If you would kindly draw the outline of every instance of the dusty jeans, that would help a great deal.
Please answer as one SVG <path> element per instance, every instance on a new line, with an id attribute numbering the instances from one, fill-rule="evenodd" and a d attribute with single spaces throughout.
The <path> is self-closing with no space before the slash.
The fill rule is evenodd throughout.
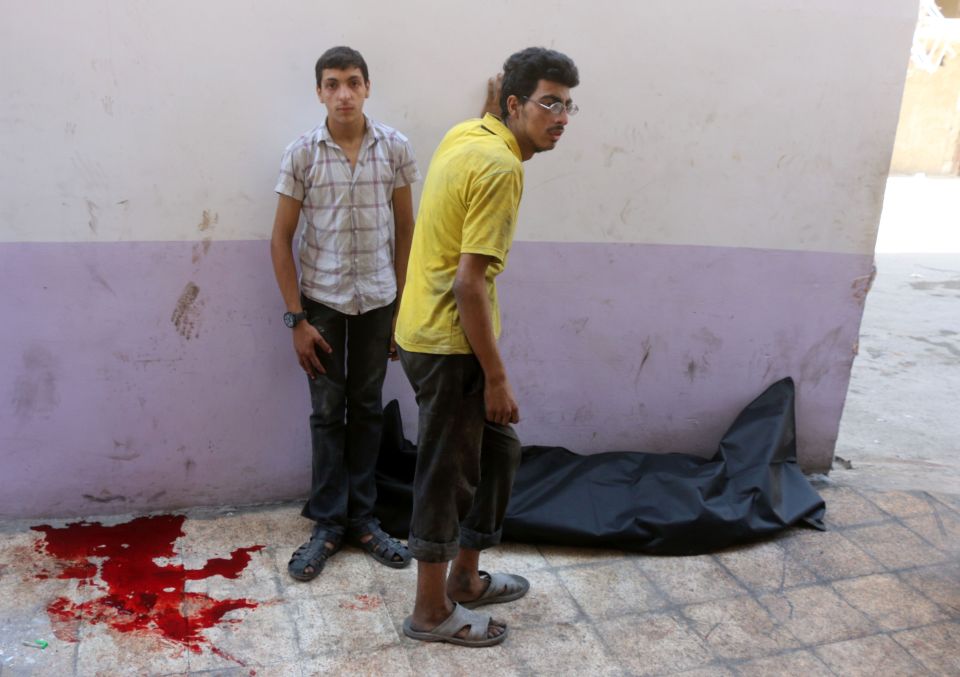
<path id="1" fill-rule="evenodd" d="M 454 559 L 460 547 L 481 550 L 500 543 L 503 522 L 521 452 L 520 442 L 512 427 L 485 421 L 483 371 L 474 355 L 440 355 L 408 352 L 400 349 L 400 356 L 404 370 L 415 392 L 419 410 L 419 436 L 409 546 L 414 557 L 424 562 L 444 562 Z"/>
<path id="2" fill-rule="evenodd" d="M 311 494 L 301 513 L 331 532 L 342 535 L 348 530 L 360 530 L 373 520 L 373 509 L 376 497 L 375 469 L 382 431 L 382 386 L 386 372 L 394 303 L 356 316 L 346 315 L 304 297 L 303 305 L 308 321 L 317 328 L 334 351 L 329 354 L 317 351 L 326 372 L 309 381 L 312 409 L 310 424 L 312 447 L 312 473 Z"/>

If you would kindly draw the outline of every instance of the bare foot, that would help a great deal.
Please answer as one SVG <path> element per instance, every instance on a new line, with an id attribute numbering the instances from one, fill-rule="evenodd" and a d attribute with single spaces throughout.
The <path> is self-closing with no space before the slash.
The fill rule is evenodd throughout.
<path id="1" fill-rule="evenodd" d="M 477 571 L 469 572 L 456 572 L 452 569 L 447 580 L 446 588 L 447 596 L 455 602 L 469 602 L 478 599 L 487 589 L 491 583 L 491 579 L 481 577 Z"/>

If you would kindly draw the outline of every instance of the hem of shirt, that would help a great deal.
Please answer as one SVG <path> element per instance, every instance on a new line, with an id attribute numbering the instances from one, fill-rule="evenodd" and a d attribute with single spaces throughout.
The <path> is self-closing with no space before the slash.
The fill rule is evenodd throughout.
<path id="1" fill-rule="evenodd" d="M 444 355 L 473 354 L 473 352 L 469 345 L 465 346 L 435 345 L 430 345 L 407 341 L 395 335 L 395 340 L 398 346 L 407 352 L 418 353 Z"/>
<path id="2" fill-rule="evenodd" d="M 415 183 L 420 182 L 420 178 L 421 177 L 417 176 L 408 181 L 402 177 L 394 183 L 394 189 L 411 186 Z"/>
<path id="3" fill-rule="evenodd" d="M 361 312 L 355 313 L 345 311 L 343 304 L 330 302 L 331 301 L 315 298 L 301 288 L 300 292 L 304 297 L 313 302 L 318 304 L 323 305 L 344 315 L 349 315 L 354 316 L 363 314 L 386 307 L 396 300 L 396 295 L 388 301 L 374 305 Z"/>
<path id="4" fill-rule="evenodd" d="M 501 250 L 493 248 L 489 248 L 474 246 L 469 246 L 467 247 L 462 247 L 460 253 L 488 255 L 496 258 L 498 262 L 502 263 L 505 259 L 506 253 Z"/>
<path id="5" fill-rule="evenodd" d="M 291 198 L 297 201 L 302 203 L 304 201 L 305 195 L 298 197 L 292 192 L 287 192 L 286 189 L 281 189 L 281 186 L 277 186 L 274 190 L 277 194 L 286 196 Z"/>

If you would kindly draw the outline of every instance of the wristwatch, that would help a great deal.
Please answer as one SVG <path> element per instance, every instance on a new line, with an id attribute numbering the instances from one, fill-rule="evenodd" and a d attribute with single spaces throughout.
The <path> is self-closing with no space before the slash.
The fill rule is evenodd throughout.
<path id="1" fill-rule="evenodd" d="M 283 316 L 283 321 L 286 326 L 291 329 L 295 328 L 298 323 L 306 318 L 306 313 L 304 312 L 294 313 L 290 312 L 286 312 Z"/>

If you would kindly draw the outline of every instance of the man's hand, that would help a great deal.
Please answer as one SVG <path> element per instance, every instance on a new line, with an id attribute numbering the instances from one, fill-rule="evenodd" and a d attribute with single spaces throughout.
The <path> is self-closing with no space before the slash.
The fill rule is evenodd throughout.
<path id="1" fill-rule="evenodd" d="M 317 329 L 306 320 L 302 320 L 292 331 L 294 346 L 300 365 L 311 380 L 315 379 L 320 374 L 326 373 L 317 353 L 318 349 L 326 353 L 331 353 L 332 349 Z"/>
<path id="2" fill-rule="evenodd" d="M 486 99 L 480 117 L 487 113 L 500 117 L 501 113 L 500 96 L 502 86 L 503 74 L 499 73 L 497 76 L 488 78 Z"/>
<path id="3" fill-rule="evenodd" d="M 391 361 L 397 361 L 399 358 L 395 337 L 395 333 L 398 316 L 397 313 L 394 313 L 392 323 L 390 343 L 388 351 L 388 356 Z"/>
<path id="4" fill-rule="evenodd" d="M 487 381 L 484 386 L 484 395 L 486 415 L 487 420 L 503 425 L 520 422 L 518 406 L 513 393 L 512 388 L 505 377 L 501 380 L 493 383 Z"/>

